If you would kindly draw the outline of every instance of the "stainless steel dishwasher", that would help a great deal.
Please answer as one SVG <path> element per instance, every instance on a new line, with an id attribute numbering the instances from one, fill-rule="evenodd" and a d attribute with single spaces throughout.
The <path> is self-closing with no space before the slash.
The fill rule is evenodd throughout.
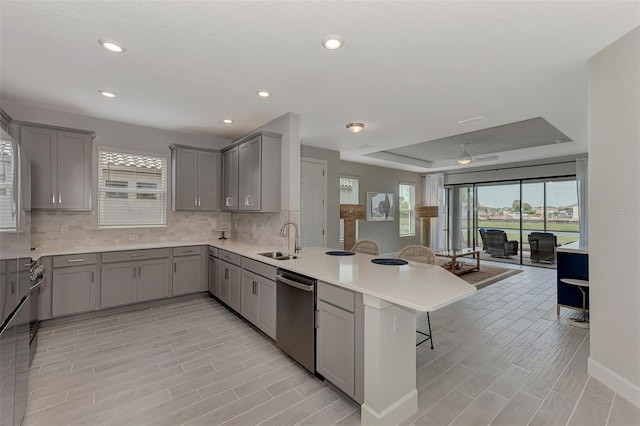
<path id="1" fill-rule="evenodd" d="M 315 295 L 317 280 L 279 268 L 276 275 L 277 289 L 277 316 L 276 339 L 277 346 L 288 354 L 295 360 L 311 372 L 315 374 Z"/>

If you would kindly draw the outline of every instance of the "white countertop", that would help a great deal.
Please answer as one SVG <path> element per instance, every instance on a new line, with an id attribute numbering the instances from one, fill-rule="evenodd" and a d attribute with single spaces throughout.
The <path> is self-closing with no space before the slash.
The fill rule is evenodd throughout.
<path id="1" fill-rule="evenodd" d="M 302 249 L 297 259 L 285 260 L 275 260 L 256 254 L 261 252 L 276 251 L 272 248 L 266 247 L 262 248 L 229 240 L 223 241 L 215 239 L 211 241 L 183 241 L 83 247 L 55 250 L 32 251 L 32 258 L 56 255 L 143 249 L 197 245 L 209 245 L 230 251 L 255 260 L 301 274 L 360 293 L 379 298 L 388 302 L 418 311 L 433 311 L 473 294 L 476 288 L 439 266 L 411 262 L 407 265 L 399 266 L 376 265 L 370 262 L 377 256 L 358 254 L 351 256 L 329 256 L 324 253 L 331 249 L 318 247 Z"/>
<path id="2" fill-rule="evenodd" d="M 557 247 L 557 252 L 573 253 L 580 254 L 588 254 L 588 244 L 581 240 L 579 240 L 574 242 L 564 245 Z"/>

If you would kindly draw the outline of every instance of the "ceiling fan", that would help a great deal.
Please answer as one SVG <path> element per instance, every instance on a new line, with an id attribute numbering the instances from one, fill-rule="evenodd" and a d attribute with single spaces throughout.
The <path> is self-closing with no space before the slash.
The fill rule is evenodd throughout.
<path id="1" fill-rule="evenodd" d="M 472 156 L 468 153 L 466 149 L 467 143 L 461 145 L 462 150 L 460 154 L 457 158 L 446 158 L 452 160 L 456 160 L 458 164 L 462 165 L 466 165 L 472 162 L 482 161 L 486 161 L 496 159 L 499 157 L 497 155 L 481 156 Z"/>

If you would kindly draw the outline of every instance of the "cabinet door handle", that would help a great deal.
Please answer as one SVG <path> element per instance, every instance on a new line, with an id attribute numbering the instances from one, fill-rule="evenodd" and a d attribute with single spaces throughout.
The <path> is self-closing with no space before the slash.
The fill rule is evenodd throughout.
<path id="1" fill-rule="evenodd" d="M 143 254 L 132 254 L 131 257 L 134 258 L 142 257 L 145 255 Z"/>
<path id="2" fill-rule="evenodd" d="M 316 324 L 315 328 L 320 328 L 320 312 L 321 311 L 317 310 L 315 312 L 315 320 Z"/>
<path id="3" fill-rule="evenodd" d="M 52 204 L 56 204 L 56 198 L 54 193 L 52 193 Z"/>
<path id="4" fill-rule="evenodd" d="M 229 278 L 229 269 L 227 268 L 225 268 L 225 272 L 224 277 L 227 281 Z"/>
<path id="5" fill-rule="evenodd" d="M 135 279 L 136 275 L 136 266 L 133 266 L 133 276 Z"/>
<path id="6" fill-rule="evenodd" d="M 138 277 L 141 277 L 141 266 L 138 266 Z"/>
<path id="7" fill-rule="evenodd" d="M 174 273 L 178 272 L 177 271 L 177 264 L 178 263 L 174 262 Z"/>
<path id="8" fill-rule="evenodd" d="M 258 295 L 258 283 L 255 281 L 253 281 L 254 293 L 256 295 Z"/>
<path id="9" fill-rule="evenodd" d="M 253 199 L 251 195 L 247 195 L 248 202 L 248 206 L 252 206 L 253 202 Z"/>
<path id="10" fill-rule="evenodd" d="M 231 197 L 226 197 L 225 201 L 225 205 L 228 207 L 231 207 L 232 205 L 232 201 Z"/>
<path id="11" fill-rule="evenodd" d="M 194 206 L 197 206 L 198 205 L 197 198 L 196 196 L 194 199 Z"/>
<path id="12" fill-rule="evenodd" d="M 201 206 L 201 198 L 199 197 L 197 198 L 198 206 Z"/>
<path id="13" fill-rule="evenodd" d="M 16 282 L 12 280 L 11 283 L 11 294 L 15 294 L 16 290 L 15 283 Z"/>
<path id="14" fill-rule="evenodd" d="M 66 261 L 69 263 L 77 263 L 82 262 L 85 260 L 82 258 L 78 258 L 80 259 L 70 259 Z"/>
<path id="15" fill-rule="evenodd" d="M 95 272 L 92 271 L 91 274 L 91 282 L 94 283 L 95 279 Z"/>
<path id="16" fill-rule="evenodd" d="M 58 195 L 58 203 L 61 204 L 62 202 L 62 197 L 60 192 Z"/>
<path id="17" fill-rule="evenodd" d="M 186 250 L 181 253 L 191 253 L 194 251 L 192 250 Z"/>
<path id="18" fill-rule="evenodd" d="M 245 197 L 245 206 L 250 206 L 249 199 L 250 196 L 248 195 L 246 196 Z"/>

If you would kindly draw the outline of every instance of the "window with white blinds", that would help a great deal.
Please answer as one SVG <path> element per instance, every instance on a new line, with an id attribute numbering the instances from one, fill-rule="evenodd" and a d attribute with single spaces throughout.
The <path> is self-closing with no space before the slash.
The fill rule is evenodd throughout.
<path id="1" fill-rule="evenodd" d="M 153 226 L 166 224 L 167 190 L 167 157 L 119 152 L 106 149 L 98 149 L 98 204 L 99 216 L 98 223 L 99 227 L 124 226 Z"/>
<path id="2" fill-rule="evenodd" d="M 16 162 L 15 147 L 11 141 L 0 140 L 0 230 L 16 230 L 16 210 L 15 193 L 16 187 L 15 183 L 16 175 Z"/>

